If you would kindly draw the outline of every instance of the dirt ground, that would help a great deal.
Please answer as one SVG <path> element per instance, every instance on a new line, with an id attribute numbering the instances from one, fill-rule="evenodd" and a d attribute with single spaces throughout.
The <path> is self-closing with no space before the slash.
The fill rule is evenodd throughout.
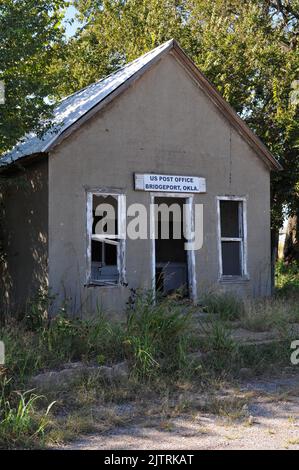
<path id="1" fill-rule="evenodd" d="M 299 450 L 299 371 L 295 374 L 269 379 L 250 380 L 241 384 L 238 391 L 250 397 L 245 406 L 243 417 L 221 416 L 200 412 L 195 410 L 166 420 L 155 417 L 141 417 L 133 419 L 129 424 L 117 427 L 105 433 L 88 435 L 62 448 L 67 449 L 97 449 L 114 450 L 161 449 L 165 450 L 178 449 L 284 449 Z"/>

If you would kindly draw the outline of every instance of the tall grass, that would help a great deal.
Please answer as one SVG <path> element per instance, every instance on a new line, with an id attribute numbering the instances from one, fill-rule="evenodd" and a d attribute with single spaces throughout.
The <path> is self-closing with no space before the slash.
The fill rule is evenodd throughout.
<path id="1" fill-rule="evenodd" d="M 294 323 L 299 323 L 299 264 L 295 262 L 287 264 L 280 260 L 276 266 L 276 283 L 275 296 L 261 299 L 247 299 L 244 303 L 244 310 L 240 319 L 243 327 L 247 328 L 254 331 L 267 331 L 273 329 L 279 330 L 282 334 L 286 333 L 286 329 Z"/>
<path id="2" fill-rule="evenodd" d="M 188 330 L 190 322 L 190 314 L 182 311 L 182 307 L 173 301 L 163 299 L 155 304 L 151 293 L 141 292 L 134 297 L 134 301 L 128 308 L 126 322 L 112 322 L 102 314 L 91 320 L 71 319 L 61 314 L 49 321 L 40 318 L 38 308 L 34 308 L 32 318 L 29 311 L 23 321 L 10 320 L 0 328 L 0 338 L 4 341 L 6 348 L 6 363 L 0 372 L 0 387 L 2 384 L 2 396 L 0 400 L 0 446 L 31 446 L 43 440 L 49 412 L 52 405 L 41 413 L 37 406 L 43 399 L 32 391 L 23 393 L 18 391 L 26 389 L 29 377 L 42 370 L 63 367 L 66 362 L 79 361 L 109 365 L 126 359 L 130 366 L 132 378 L 132 386 L 153 383 L 156 379 L 178 375 L 185 368 L 188 346 Z"/>
<path id="3" fill-rule="evenodd" d="M 19 447 L 23 445 L 28 447 L 35 445 L 43 439 L 45 430 L 48 424 L 48 416 L 51 409 L 55 402 L 50 403 L 47 408 L 43 413 L 37 413 L 35 409 L 36 402 L 44 398 L 33 393 L 33 389 L 22 393 L 18 391 L 10 392 L 6 392 L 9 385 L 9 380 L 2 381 L 0 401 L 0 448 L 10 448 Z"/>
<path id="4" fill-rule="evenodd" d="M 172 387 L 180 379 L 197 386 L 208 382 L 209 378 L 217 379 L 227 375 L 237 376 L 241 367 L 251 367 L 257 371 L 263 371 L 271 364 L 287 364 L 289 360 L 289 325 L 293 322 L 299 322 L 299 307 L 292 297 L 278 295 L 272 299 L 249 300 L 243 301 L 231 294 L 207 293 L 202 299 L 201 305 L 209 315 L 203 322 L 204 332 L 194 328 L 192 315 L 195 309 L 174 297 L 170 299 L 161 298 L 154 304 L 152 292 L 136 292 L 128 306 L 126 321 L 112 322 L 102 312 L 92 319 L 71 319 L 61 313 L 51 320 L 44 318 L 44 302 L 40 300 L 33 310 L 29 308 L 23 321 L 10 320 L 0 327 L 0 339 L 4 341 L 6 348 L 6 364 L 0 371 L 0 385 L 2 389 L 0 400 L 0 446 L 32 445 L 44 439 L 50 408 L 40 411 L 41 397 L 30 391 L 23 393 L 18 390 L 26 390 L 28 378 L 40 371 L 64 366 L 65 362 L 78 361 L 101 365 L 110 365 L 126 359 L 130 367 L 130 380 L 126 386 L 114 391 L 114 395 L 126 397 L 138 390 Z M 238 346 L 232 339 L 231 328 L 241 325 L 249 330 L 262 331 L 274 328 L 280 332 L 281 342 L 261 348 Z M 112 394 L 111 388 L 95 379 L 90 393 L 93 397 L 93 387 L 98 386 L 106 397 Z M 189 356 L 200 349 L 199 364 Z M 238 319 L 238 325 L 230 321 Z"/>
<path id="5" fill-rule="evenodd" d="M 164 299 L 157 303 L 153 302 L 151 294 L 139 294 L 136 298 L 134 305 L 128 312 L 127 321 L 127 327 L 126 352 L 132 364 L 132 368 L 139 378 L 145 379 L 149 379 L 159 371 L 163 372 L 167 371 L 169 372 L 179 370 L 186 361 L 187 345 L 186 340 L 190 323 L 191 315 L 182 311 L 182 307 L 171 301 Z"/>
<path id="6" fill-rule="evenodd" d="M 202 372 L 206 375 L 211 375 L 211 376 L 227 374 L 233 370 L 238 368 L 238 346 L 233 339 L 231 335 L 231 330 L 227 323 L 219 319 L 209 318 L 211 319 L 200 326 L 201 339 L 201 350 L 204 354 L 204 358 L 201 365 L 202 367 Z"/>
<path id="7" fill-rule="evenodd" d="M 125 334 L 122 324 L 109 322 L 103 315 L 93 320 L 73 320 L 59 315 L 50 322 L 46 322 L 34 331 L 28 329 L 24 323 L 9 321 L 4 327 L 0 328 L 0 337 L 6 347 L 6 367 L 17 377 L 19 382 L 24 382 L 28 376 L 42 369 L 60 366 L 65 362 L 81 360 L 86 361 L 95 360 L 98 356 L 102 362 L 113 362 L 123 359 L 123 343 Z"/>
<path id="8" fill-rule="evenodd" d="M 46 360 L 62 362 L 81 360 L 89 361 L 97 357 L 101 357 L 101 361 L 109 363 L 123 359 L 123 349 L 124 333 L 123 324 L 109 321 L 103 314 L 99 314 L 96 318 L 85 320 L 73 320 L 61 315 L 55 318 L 48 327 L 42 330 L 42 341 L 45 348 L 45 352 Z"/>
<path id="9" fill-rule="evenodd" d="M 10 322 L 0 329 L 0 335 L 6 346 L 6 365 L 17 378 L 19 382 L 24 382 L 26 378 L 41 369 L 56 367 L 71 361 L 90 361 L 108 365 L 127 358 L 131 365 L 133 371 L 140 378 L 152 377 L 158 370 L 170 369 L 175 370 L 184 360 L 186 335 L 190 321 L 190 314 L 182 312 L 182 308 L 173 301 L 165 300 L 154 304 L 149 293 L 139 293 L 136 298 L 133 306 L 128 309 L 127 316 L 127 323 L 111 322 L 101 314 L 97 318 L 89 320 L 75 320 L 59 315 L 51 321 L 38 326 L 34 332 L 23 323 Z"/>
<path id="10" fill-rule="evenodd" d="M 235 320 L 241 317 L 244 311 L 244 307 L 242 299 L 231 293 L 223 292 L 215 292 L 211 291 L 213 292 L 208 292 L 203 295 L 200 301 L 200 303 L 204 311 L 210 314 L 217 314 L 221 320 L 228 321 Z"/>
<path id="11" fill-rule="evenodd" d="M 282 330 L 287 326 L 289 326 L 293 323 L 299 322 L 299 302 L 294 301 L 293 297 L 289 298 L 290 297 L 275 296 L 277 297 L 254 300 L 247 299 L 244 304 L 244 312 L 240 319 L 241 323 L 243 327 L 253 331 L 268 331 L 272 329 Z"/>

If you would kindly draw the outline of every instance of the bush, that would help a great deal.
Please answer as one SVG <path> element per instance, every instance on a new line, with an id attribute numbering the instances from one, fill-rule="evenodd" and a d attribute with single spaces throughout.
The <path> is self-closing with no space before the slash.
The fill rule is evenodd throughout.
<path id="1" fill-rule="evenodd" d="M 285 296 L 286 295 L 295 295 L 298 299 L 299 291 L 299 263 L 295 261 L 291 263 L 286 263 L 282 260 L 279 260 L 276 265 L 275 276 L 276 294 Z"/>

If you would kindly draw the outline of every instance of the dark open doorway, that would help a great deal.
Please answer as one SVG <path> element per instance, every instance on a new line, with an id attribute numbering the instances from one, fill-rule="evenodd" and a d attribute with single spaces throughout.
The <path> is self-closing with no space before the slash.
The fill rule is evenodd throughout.
<path id="1" fill-rule="evenodd" d="M 169 295 L 179 290 L 182 296 L 188 296 L 188 264 L 187 253 L 185 249 L 185 243 L 184 228 L 185 224 L 183 207 L 186 202 L 186 198 L 166 197 L 155 197 L 155 203 L 158 207 L 158 211 L 156 217 L 156 222 L 155 257 L 155 275 L 156 281 L 155 286 L 157 291 L 164 295 Z"/>

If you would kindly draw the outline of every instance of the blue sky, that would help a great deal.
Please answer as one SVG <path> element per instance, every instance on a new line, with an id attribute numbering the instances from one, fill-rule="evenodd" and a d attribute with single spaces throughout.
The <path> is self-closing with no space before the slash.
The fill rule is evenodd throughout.
<path id="1" fill-rule="evenodd" d="M 77 29 L 80 24 L 75 18 L 76 12 L 77 11 L 74 6 L 71 6 L 67 8 L 65 18 L 66 22 L 68 20 L 74 19 L 74 20 L 73 24 L 68 24 L 67 22 L 65 23 L 66 27 L 66 33 L 67 37 L 73 36 Z"/>

